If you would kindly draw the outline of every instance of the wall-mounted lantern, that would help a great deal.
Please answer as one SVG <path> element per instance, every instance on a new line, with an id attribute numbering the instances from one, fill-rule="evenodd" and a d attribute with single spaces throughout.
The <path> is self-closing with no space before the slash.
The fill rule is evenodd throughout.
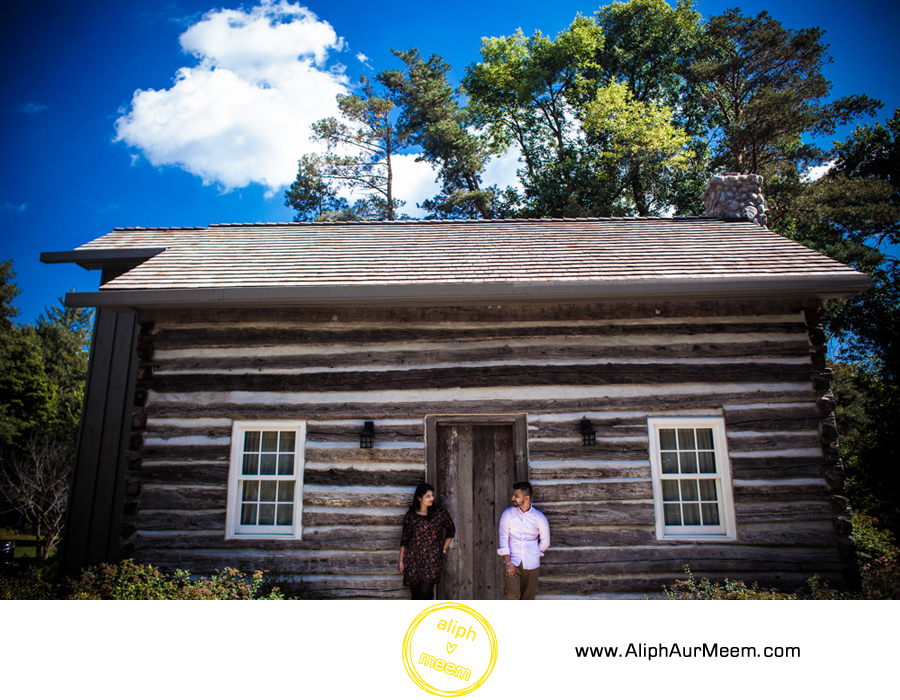
<path id="1" fill-rule="evenodd" d="M 363 431 L 359 434 L 360 442 L 360 448 L 367 449 L 373 448 L 374 444 L 374 438 L 375 434 L 373 421 L 365 421 Z"/>
<path id="2" fill-rule="evenodd" d="M 583 416 L 580 423 L 580 430 L 582 438 L 582 446 L 592 446 L 596 445 L 596 432 L 590 420 Z"/>

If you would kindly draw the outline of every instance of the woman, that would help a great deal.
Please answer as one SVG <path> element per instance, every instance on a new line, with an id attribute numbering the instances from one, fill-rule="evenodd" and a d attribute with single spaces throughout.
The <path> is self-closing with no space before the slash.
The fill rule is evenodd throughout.
<path id="1" fill-rule="evenodd" d="M 435 584 L 439 581 L 442 569 L 443 559 L 455 533 L 455 526 L 448 512 L 439 506 L 434 506 L 434 488 L 425 482 L 416 487 L 412 504 L 404 517 L 398 568 L 400 573 L 404 575 L 403 584 L 411 588 L 412 600 L 433 600 Z"/>

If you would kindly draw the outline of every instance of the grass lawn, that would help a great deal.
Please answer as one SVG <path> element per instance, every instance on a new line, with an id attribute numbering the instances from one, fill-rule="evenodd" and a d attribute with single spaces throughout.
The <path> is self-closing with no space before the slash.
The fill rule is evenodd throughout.
<path id="1" fill-rule="evenodd" d="M 0 528 L 0 540 L 12 540 L 16 542 L 15 555 L 15 559 L 26 558 L 34 558 L 38 556 L 38 550 L 37 541 L 33 534 L 24 532 L 14 528 Z M 56 556 L 57 548 L 53 547 L 50 552 L 51 557 Z"/>

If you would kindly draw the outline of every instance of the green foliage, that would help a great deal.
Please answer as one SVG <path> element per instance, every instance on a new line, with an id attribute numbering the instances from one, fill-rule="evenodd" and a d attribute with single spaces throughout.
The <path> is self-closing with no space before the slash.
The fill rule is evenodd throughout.
<path id="1" fill-rule="evenodd" d="M 794 592 L 788 592 L 772 589 L 761 588 L 755 582 L 748 585 L 741 581 L 732 581 L 725 579 L 723 583 L 714 582 L 704 577 L 698 581 L 688 566 L 684 566 L 684 571 L 687 576 L 687 580 L 677 580 L 671 587 L 663 586 L 666 599 L 671 600 L 835 600 L 849 598 L 847 594 L 834 590 L 823 584 L 818 574 L 807 580 L 805 586 Z"/>
<path id="2" fill-rule="evenodd" d="M 820 136 L 834 133 L 836 128 L 866 114 L 872 116 L 881 103 L 864 96 L 841 98 L 825 104 L 831 86 L 822 73 L 822 66 L 831 61 L 823 40 L 823 31 L 819 27 L 797 30 L 786 29 L 764 10 L 755 17 L 744 16 L 739 9 L 730 9 L 708 21 L 705 32 L 714 52 L 712 56 L 695 64 L 692 69 L 709 109 L 714 111 L 721 134 L 714 166 L 766 175 L 768 167 L 785 160 L 808 167 L 823 162 L 825 153 L 812 145 L 802 143 L 798 137 L 805 134 Z"/>
<path id="3" fill-rule="evenodd" d="M 766 589 L 760 589 L 755 582 L 749 586 L 739 581 L 735 582 L 725 579 L 724 583 L 713 582 L 706 578 L 702 578 L 698 581 L 687 565 L 683 569 L 688 578 L 684 580 L 678 580 L 669 587 L 664 586 L 664 592 L 667 600 L 796 600 L 798 596 L 794 593 L 787 593 Z"/>
<path id="4" fill-rule="evenodd" d="M 865 564 L 883 557 L 889 559 L 896 559 L 900 553 L 893 535 L 888 531 L 879 528 L 878 520 L 871 516 L 858 512 L 854 512 L 852 518 L 852 528 L 857 550 L 857 557 L 861 564 Z"/>
<path id="5" fill-rule="evenodd" d="M 421 147 L 422 153 L 416 160 L 427 162 L 437 169 L 442 193 L 420 205 L 428 211 L 446 218 L 492 218 L 492 203 L 496 193 L 491 189 L 482 189 L 481 174 L 490 155 L 486 138 L 469 132 L 470 118 L 459 105 L 456 95 L 448 80 L 449 64 L 436 54 L 424 61 L 416 48 L 404 52 L 392 51 L 405 64 L 406 72 L 395 69 L 384 71 L 377 76 L 388 91 L 392 100 L 402 111 L 397 123 L 398 129 L 408 137 L 409 143 Z"/>
<path id="6" fill-rule="evenodd" d="M 265 573 L 258 570 L 248 575 L 230 567 L 208 578 L 204 577 L 192 579 L 189 572 L 181 570 L 169 575 L 150 565 L 139 565 L 128 559 L 115 565 L 103 564 L 84 570 L 80 578 L 72 584 L 72 591 L 68 598 L 78 600 L 279 600 L 284 598 L 277 588 L 265 594 L 261 590 Z"/>
<path id="7" fill-rule="evenodd" d="M 881 556 L 862 565 L 860 571 L 862 583 L 862 598 L 872 600 L 900 600 L 900 560 L 897 556 L 890 558 L 885 556 Z"/>
<path id="8" fill-rule="evenodd" d="M 47 372 L 39 334 L 34 328 L 14 326 L 5 335 L 4 341 L 0 346 L 0 442 L 22 448 L 28 435 L 37 431 L 46 432 L 51 430 L 57 402 L 56 390 L 50 381 Z"/>
<path id="9" fill-rule="evenodd" d="M 650 183 L 659 183 L 690 169 L 695 155 L 688 147 L 690 138 L 684 130 L 672 125 L 672 111 L 667 107 L 636 100 L 629 89 L 623 83 L 614 82 L 598 90 L 594 100 L 586 105 L 584 111 L 584 128 L 594 136 L 603 140 L 605 147 L 599 158 L 608 173 L 616 173 L 616 180 L 632 187 L 631 194 L 640 214 L 649 214 L 649 200 L 655 199 L 651 193 L 642 189 Z"/>
<path id="10" fill-rule="evenodd" d="M 54 583 L 51 570 L 45 566 L 28 566 L 16 572 L 0 574 L 0 600 L 52 600 L 58 597 L 58 585 Z"/>
<path id="11" fill-rule="evenodd" d="M 322 158 L 317 155 L 303 155 L 298 162 L 298 174 L 290 189 L 285 192 L 285 205 L 292 208 L 297 212 L 294 217 L 294 221 L 320 221 L 340 219 L 342 214 L 350 209 L 346 199 L 338 196 L 338 190 L 323 174 Z"/>
<path id="12" fill-rule="evenodd" d="M 328 151 L 317 163 L 318 176 L 333 188 L 336 184 L 364 194 L 364 202 L 357 212 L 340 211 L 336 218 L 355 218 L 359 215 L 369 218 L 392 220 L 396 218 L 396 209 L 405 204 L 393 197 L 393 180 L 392 157 L 407 146 L 407 136 L 398 129 L 391 116 L 395 106 L 391 100 L 376 93 L 371 84 L 363 77 L 361 95 L 351 94 L 337 96 L 337 100 L 342 119 L 328 118 L 312 124 L 313 137 L 327 144 Z M 303 160 L 298 178 L 302 176 Z"/>

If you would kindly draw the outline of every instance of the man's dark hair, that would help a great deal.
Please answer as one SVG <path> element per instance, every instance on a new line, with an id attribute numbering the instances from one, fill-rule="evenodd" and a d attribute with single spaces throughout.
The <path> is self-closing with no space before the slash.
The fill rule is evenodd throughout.
<path id="1" fill-rule="evenodd" d="M 532 496 L 532 487 L 529 481 L 525 481 L 513 483 L 513 490 L 519 490 L 523 492 L 523 495 L 530 497 Z"/>

